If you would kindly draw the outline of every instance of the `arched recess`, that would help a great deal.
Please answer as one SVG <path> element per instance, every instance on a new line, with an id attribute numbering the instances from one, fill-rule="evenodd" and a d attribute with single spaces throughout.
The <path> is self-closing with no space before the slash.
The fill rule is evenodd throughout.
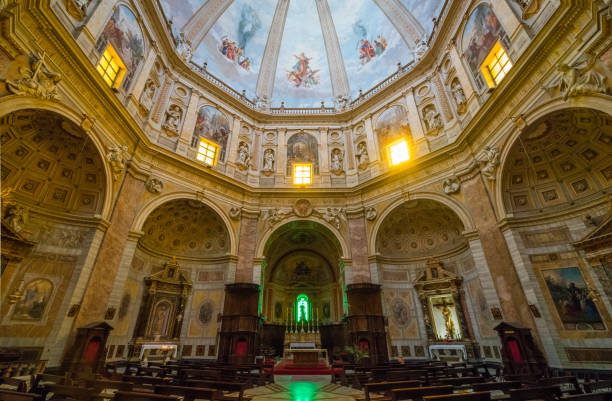
<path id="1" fill-rule="evenodd" d="M 332 235 L 328 238 L 338 242 L 341 251 L 340 256 L 344 259 L 350 258 L 350 251 L 345 239 L 337 228 L 324 220 L 313 216 L 308 217 L 307 219 L 295 216 L 293 216 L 283 221 L 283 225 L 278 227 L 274 227 L 263 234 L 262 238 L 259 241 L 256 250 L 255 257 L 260 259 L 264 258 L 268 247 L 270 243 L 278 233 L 278 230 L 289 223 L 300 221 L 310 221 L 319 224 L 327 229 Z"/>
<path id="2" fill-rule="evenodd" d="M 134 220 L 131 231 L 136 232 L 142 232 L 145 222 L 151 213 L 163 204 L 173 200 L 183 199 L 197 201 L 210 208 L 215 212 L 223 222 L 225 227 L 229 234 L 229 248 L 228 253 L 231 255 L 237 255 L 237 234 L 229 218 L 220 207 L 208 199 L 200 198 L 193 192 L 181 191 L 177 192 L 169 193 L 162 196 L 156 197 L 145 204 L 139 212 Z"/>
<path id="3" fill-rule="evenodd" d="M 500 167 L 496 173 L 495 198 L 495 204 L 497 212 L 502 219 L 510 216 L 504 204 L 504 186 L 503 175 L 511 152 L 519 137 L 539 120 L 560 111 L 579 107 L 598 111 L 606 114 L 612 107 L 612 102 L 604 96 L 596 96 L 586 96 L 580 97 L 579 101 L 572 99 L 568 101 L 558 98 L 542 104 L 520 115 L 526 126 L 522 128 L 515 127 L 507 134 L 504 142 L 500 144 Z"/>
<path id="4" fill-rule="evenodd" d="M 374 255 L 376 252 L 376 246 L 377 236 L 380 230 L 380 227 L 387 216 L 391 213 L 398 207 L 407 202 L 418 200 L 429 200 L 437 202 L 445 206 L 455 213 L 460 220 L 463 226 L 465 232 L 471 232 L 475 230 L 470 214 L 460 202 L 453 198 L 439 194 L 430 192 L 421 192 L 419 193 L 411 193 L 409 197 L 403 197 L 390 204 L 380 213 L 369 233 L 369 255 Z"/>
<path id="5" fill-rule="evenodd" d="M 98 213 L 104 220 L 109 220 L 111 211 L 113 197 L 113 186 L 112 173 L 110 167 L 105 158 L 106 150 L 102 139 L 104 136 L 95 126 L 85 132 L 81 127 L 83 119 L 83 113 L 73 109 L 61 103 L 50 101 L 18 96 L 7 96 L 0 99 L 0 118 L 4 119 L 6 114 L 27 110 L 49 112 L 58 115 L 70 122 L 84 132 L 93 144 L 104 163 L 103 164 L 104 175 L 103 179 L 104 185 L 104 198 L 102 206 Z"/>
<path id="6" fill-rule="evenodd" d="M 610 191 L 612 177 L 612 116 L 604 111 L 583 107 L 566 107 L 532 117 L 527 127 L 515 135 L 507 142 L 504 150 L 497 188 L 498 206 L 505 214 L 517 217 L 539 215 L 545 210 L 554 213 L 602 199 Z"/>
<path id="7" fill-rule="evenodd" d="M 314 176 L 319 174 L 319 144 L 317 138 L 309 132 L 296 132 L 287 139 L 286 164 L 287 175 L 292 177 L 293 173 L 292 168 L 294 163 L 298 163 L 302 162 L 307 163 L 312 163 L 313 172 Z"/>

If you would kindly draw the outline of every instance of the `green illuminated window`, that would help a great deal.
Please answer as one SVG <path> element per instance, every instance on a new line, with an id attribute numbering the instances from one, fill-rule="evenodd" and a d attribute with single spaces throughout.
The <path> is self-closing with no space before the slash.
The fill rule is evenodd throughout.
<path id="1" fill-rule="evenodd" d="M 299 322 L 303 321 L 308 322 L 311 317 L 310 304 L 308 298 L 308 296 L 304 294 L 299 294 L 296 299 L 296 321 Z"/>

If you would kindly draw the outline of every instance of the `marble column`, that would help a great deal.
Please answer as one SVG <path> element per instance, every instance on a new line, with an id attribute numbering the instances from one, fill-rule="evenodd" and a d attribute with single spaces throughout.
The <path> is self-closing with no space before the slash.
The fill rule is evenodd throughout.
<path id="1" fill-rule="evenodd" d="M 193 50 L 197 49 L 209 31 L 225 11 L 233 2 L 235 0 L 208 0 L 193 14 L 181 29 L 181 32 L 185 34 L 185 39 Z"/>
<path id="2" fill-rule="evenodd" d="M 233 121 L 231 135 L 230 140 L 228 144 L 229 149 L 227 149 L 225 162 L 229 165 L 234 165 L 237 157 L 237 152 L 239 141 L 239 137 L 242 121 L 238 115 L 233 115 Z"/>
<path id="3" fill-rule="evenodd" d="M 349 238 L 351 246 L 352 266 L 352 283 L 371 283 L 370 268 L 367 252 L 367 235 L 365 217 L 363 208 L 358 209 L 347 209 L 347 215 L 349 234 Z"/>
<path id="4" fill-rule="evenodd" d="M 350 95 L 350 89 L 349 82 L 339 42 L 330 9 L 327 0 L 315 0 L 321 27 L 323 35 L 326 52 L 330 73 L 330 77 L 332 85 L 332 92 L 335 99 L 347 99 Z"/>
<path id="5" fill-rule="evenodd" d="M 155 123 L 154 127 L 160 130 L 161 126 L 164 112 L 169 100 L 171 88 L 172 88 L 173 81 L 170 77 L 166 75 L 163 83 L 160 90 L 159 96 L 157 97 L 157 101 L 150 115 L 150 119 Z"/>
<path id="6" fill-rule="evenodd" d="M 286 129 L 279 129 L 278 133 L 277 138 L 276 161 L 276 183 L 284 183 L 285 178 L 286 160 Z"/>
<path id="7" fill-rule="evenodd" d="M 121 262 L 123 251 L 127 243 L 132 223 L 138 211 L 145 189 L 144 179 L 135 177 L 132 172 L 128 171 L 125 176 L 110 219 L 110 225 L 105 234 L 81 303 L 81 307 L 76 318 L 74 328 L 78 328 L 90 323 L 104 320 L 104 316 Z"/>
<path id="8" fill-rule="evenodd" d="M 287 15 L 290 2 L 290 0 L 279 0 L 277 4 L 262 58 L 262 63 L 259 72 L 256 87 L 256 97 L 265 107 L 269 107 L 269 103 L 272 97 L 277 65 Z"/>
<path id="9" fill-rule="evenodd" d="M 411 151 L 411 158 L 413 152 L 417 156 L 423 155 L 429 153 L 429 145 L 427 140 L 425 137 L 421 121 L 414 94 L 414 89 L 412 88 L 403 93 L 404 95 L 408 117 L 408 121 L 415 149 Z"/>
<path id="10" fill-rule="evenodd" d="M 257 226 L 259 215 L 259 211 L 249 211 L 244 208 L 241 214 L 238 244 L 239 251 L 235 279 L 235 283 L 254 283 L 254 266 L 255 250 L 257 239 Z"/>
<path id="11" fill-rule="evenodd" d="M 193 89 L 190 99 L 188 107 L 186 111 L 183 125 L 177 145 L 177 153 L 186 156 L 187 152 L 191 145 L 191 141 L 197 120 L 199 101 L 200 103 L 201 94 Z"/>
<path id="12" fill-rule="evenodd" d="M 320 154 L 319 155 L 319 172 L 321 179 L 323 185 L 328 185 L 331 181 L 329 167 L 329 160 L 328 137 L 328 129 L 323 127 L 319 129 Z"/>
<path id="13" fill-rule="evenodd" d="M 425 30 L 416 18 L 412 14 L 402 3 L 400 0 L 374 0 L 374 1 L 394 26 L 409 48 L 414 49 L 417 43 L 425 37 Z"/>
<path id="14" fill-rule="evenodd" d="M 370 163 L 375 163 L 379 161 L 379 155 L 377 139 L 374 131 L 371 113 L 364 121 L 364 126 L 366 134 L 367 147 Z"/>
<path id="15" fill-rule="evenodd" d="M 478 232 L 483 251 L 497 294 L 499 298 L 504 320 L 518 323 L 535 330 L 535 324 L 529 308 L 527 300 L 503 235 L 497 224 L 497 218 L 481 174 L 476 174 L 472 177 L 464 181 L 462 187 L 462 192 L 465 197 L 465 202 L 473 219 Z M 533 332 L 535 338 L 538 332 Z"/>
<path id="16" fill-rule="evenodd" d="M 431 80 L 434 85 L 441 110 L 441 113 L 446 123 L 450 122 L 453 118 L 452 110 L 448 99 L 447 92 L 442 82 L 439 69 L 436 69 L 431 79 Z"/>

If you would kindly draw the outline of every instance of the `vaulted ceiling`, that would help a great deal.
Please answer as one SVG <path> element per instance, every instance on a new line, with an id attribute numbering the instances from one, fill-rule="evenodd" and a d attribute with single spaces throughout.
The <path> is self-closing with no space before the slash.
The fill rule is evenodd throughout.
<path id="1" fill-rule="evenodd" d="M 177 40 L 183 35 L 193 49 L 193 62 L 198 65 L 207 64 L 206 70 L 240 92 L 245 89 L 248 98 L 265 99 L 273 106 L 279 106 L 283 102 L 286 107 L 319 106 L 322 100 L 329 106 L 337 97 L 356 98 L 361 90 L 366 91 L 396 71 L 398 62 L 404 65 L 414 59 L 414 49 L 419 41 L 428 39 L 443 6 L 444 0 L 293 0 L 160 0 L 165 16 L 171 23 L 173 34 Z"/>

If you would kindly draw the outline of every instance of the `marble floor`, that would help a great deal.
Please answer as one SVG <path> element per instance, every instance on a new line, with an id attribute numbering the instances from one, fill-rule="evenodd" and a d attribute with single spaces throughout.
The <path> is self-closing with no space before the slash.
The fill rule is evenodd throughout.
<path id="1" fill-rule="evenodd" d="M 324 400 L 355 401 L 355 396 L 363 396 L 363 392 L 350 388 L 330 383 L 331 376 L 321 375 L 277 376 L 275 378 L 275 383 L 266 386 L 250 389 L 245 392 L 246 395 L 253 396 L 253 401 L 263 401 L 267 400 L 280 401 L 315 401 Z"/>

